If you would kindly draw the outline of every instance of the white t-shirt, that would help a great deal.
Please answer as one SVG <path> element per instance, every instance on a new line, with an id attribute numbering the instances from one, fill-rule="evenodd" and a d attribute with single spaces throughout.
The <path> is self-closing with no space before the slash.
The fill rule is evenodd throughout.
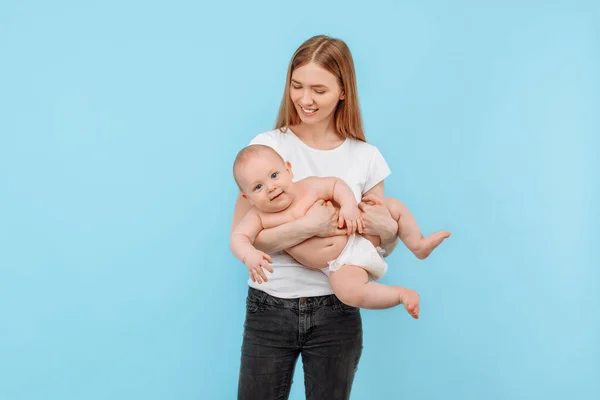
<path id="1" fill-rule="evenodd" d="M 339 146 L 330 150 L 319 150 L 310 147 L 303 142 L 289 129 L 284 132 L 277 129 L 257 135 L 250 143 L 270 146 L 280 154 L 284 160 L 291 163 L 295 182 L 310 176 L 317 176 L 321 177 L 334 176 L 342 179 L 351 187 L 358 202 L 361 202 L 362 195 L 386 178 L 391 172 L 384 158 L 375 146 L 355 139 L 347 139 Z M 284 251 L 271 254 L 274 273 L 270 274 L 266 270 L 269 280 L 260 284 L 247 280 L 251 287 L 264 291 L 273 296 L 283 298 L 294 298 L 327 295 L 333 292 L 326 275 L 320 271 L 304 267 Z"/>

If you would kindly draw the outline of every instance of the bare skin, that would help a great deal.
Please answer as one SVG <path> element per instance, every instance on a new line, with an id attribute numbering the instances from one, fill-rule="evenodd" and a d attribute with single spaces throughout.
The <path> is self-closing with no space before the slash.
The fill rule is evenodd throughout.
<path id="1" fill-rule="evenodd" d="M 424 258 L 439 244 L 437 239 L 423 238 L 417 227 L 404 227 L 412 221 L 403 213 L 389 209 L 384 198 L 384 182 L 381 181 L 364 193 L 362 202 L 358 204 L 360 224 L 353 229 L 345 222 L 338 223 L 339 216 L 345 214 L 340 207 L 338 211 L 327 196 L 321 196 L 314 201 L 307 201 L 293 213 L 277 222 L 287 221 L 280 225 L 266 223 L 270 228 L 262 228 L 262 220 L 255 211 L 259 206 L 253 203 L 248 193 L 243 193 L 236 203 L 232 229 L 232 238 L 236 232 L 247 238 L 236 244 L 232 241 L 232 249 L 241 244 L 236 255 L 248 265 L 251 279 L 259 282 L 268 280 L 263 270 L 273 271 L 269 264 L 270 258 L 266 253 L 286 251 L 303 265 L 319 269 L 337 257 L 347 243 L 347 232 L 342 227 L 362 234 L 376 246 L 382 246 L 388 255 L 393 251 L 400 236 L 418 258 Z M 289 97 L 300 120 L 291 127 L 298 138 L 311 148 L 319 150 L 332 150 L 344 141 L 333 120 L 339 102 L 345 100 L 349 88 L 340 86 L 340 79 L 313 61 L 293 69 L 289 86 Z M 419 299 L 417 293 L 409 289 L 392 287 L 369 281 L 364 269 L 350 265 L 345 265 L 329 276 L 333 289 L 343 302 L 350 305 L 369 308 L 385 308 L 402 303 L 413 317 L 417 318 L 419 313 Z M 347 283 L 350 292 L 356 289 L 359 296 L 343 293 Z M 247 224 L 244 232 L 238 231 L 239 225 Z M 289 204 L 277 211 L 263 210 L 269 212 L 283 211 Z M 336 287 L 341 289 L 340 293 L 336 292 Z"/>
<path id="2" fill-rule="evenodd" d="M 251 167 L 246 166 L 244 174 L 240 172 L 242 187 L 246 188 L 247 196 L 255 206 L 246 215 L 232 233 L 231 247 L 234 254 L 248 266 L 251 279 L 260 283 L 268 279 L 262 268 L 273 273 L 269 264 L 271 260 L 269 256 L 253 246 L 253 242 L 260 231 L 283 225 L 303 218 L 314 205 L 322 205 L 327 200 L 333 200 L 342 205 L 338 214 L 338 229 L 345 226 L 347 235 L 363 232 L 364 224 L 358 206 L 350 189 L 344 182 L 336 178 L 308 178 L 292 183 L 291 167 L 288 162 L 283 167 L 283 162 L 274 156 L 265 155 L 261 158 L 255 160 Z M 378 309 L 391 307 L 402 304 L 413 318 L 418 318 L 419 310 L 419 297 L 417 292 L 406 288 L 384 285 L 370 281 L 367 273 L 363 268 L 352 265 L 344 265 L 339 270 L 330 272 L 330 282 L 336 294 L 343 303 L 363 308 Z M 309 239 L 288 249 L 287 252 L 298 261 L 310 268 L 325 268 L 328 262 L 337 258 L 346 244 L 348 236 L 333 236 L 333 237 Z M 425 258 L 442 240 L 422 237 L 414 219 L 401 203 L 394 199 L 386 199 L 392 217 L 397 223 L 401 239 L 412 246 L 411 251 Z M 363 235 L 377 247 L 380 243 L 379 236 Z M 374 195 L 369 201 L 375 205 L 382 203 Z M 437 236 L 447 236 L 443 233 Z M 329 201 L 327 207 L 332 205 Z"/>

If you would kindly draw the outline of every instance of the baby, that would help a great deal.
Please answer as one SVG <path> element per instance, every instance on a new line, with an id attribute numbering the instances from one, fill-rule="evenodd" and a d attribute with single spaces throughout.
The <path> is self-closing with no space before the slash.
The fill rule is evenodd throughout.
<path id="1" fill-rule="evenodd" d="M 260 231 L 281 225 L 302 217 L 315 202 L 332 200 L 339 205 L 339 228 L 346 226 L 349 236 L 338 236 L 340 239 L 317 250 L 306 241 L 286 251 L 293 257 L 307 267 L 320 269 L 327 274 L 334 293 L 344 303 L 352 306 L 371 309 L 385 309 L 402 304 L 413 318 L 419 318 L 419 296 L 416 291 L 402 287 L 385 285 L 373 281 L 383 276 L 388 267 L 377 247 L 380 239 L 376 236 L 360 235 L 364 226 L 357 202 L 351 189 L 343 180 L 333 177 L 310 177 L 294 182 L 290 163 L 284 161 L 280 155 L 270 147 L 261 145 L 251 145 L 238 152 L 233 169 L 234 177 L 244 197 L 253 206 L 232 232 L 230 242 L 232 253 L 247 266 L 251 279 L 256 282 L 268 281 L 263 269 L 272 272 L 269 255 L 254 248 L 253 242 Z M 419 258 L 424 259 L 446 238 L 450 236 L 450 232 L 442 231 L 423 238 L 416 222 L 406 207 L 396 199 L 386 198 L 385 203 L 398 226 L 398 234 L 403 243 Z"/>

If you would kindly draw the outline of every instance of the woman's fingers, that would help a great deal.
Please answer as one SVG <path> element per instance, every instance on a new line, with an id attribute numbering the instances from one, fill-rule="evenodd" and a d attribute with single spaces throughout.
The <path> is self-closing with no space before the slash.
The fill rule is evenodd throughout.
<path id="1" fill-rule="evenodd" d="M 383 201 L 376 196 L 372 194 L 365 195 L 362 199 L 363 202 L 370 202 L 374 204 L 375 205 L 382 205 L 384 204 Z"/>

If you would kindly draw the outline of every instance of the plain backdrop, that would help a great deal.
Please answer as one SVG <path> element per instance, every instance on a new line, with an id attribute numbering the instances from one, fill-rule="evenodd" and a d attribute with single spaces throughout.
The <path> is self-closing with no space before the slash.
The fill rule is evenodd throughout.
<path id="1" fill-rule="evenodd" d="M 421 319 L 415 322 L 401 309 L 363 312 L 364 350 L 353 388 L 353 399 L 600 399 L 600 275 L 598 271 L 600 88 L 600 7 L 594 2 L 559 1 L 449 2 L 336 1 L 320 2 L 73 1 L 3 0 L 0 6 L 0 398 L 6 400 L 235 399 L 247 281 L 246 268 L 228 252 L 228 235 L 236 192 L 230 169 L 235 153 L 255 135 L 273 128 L 290 56 L 305 39 L 321 33 L 345 39 L 354 55 L 367 140 L 380 149 L 394 173 L 386 180 L 386 194 L 401 199 L 412 210 L 425 234 L 447 228 L 453 236 L 423 262 L 401 245 L 387 260 L 390 268 L 382 282 L 415 288 L 422 294 Z M 298 365 L 290 399 L 304 399 L 302 367 Z"/>

